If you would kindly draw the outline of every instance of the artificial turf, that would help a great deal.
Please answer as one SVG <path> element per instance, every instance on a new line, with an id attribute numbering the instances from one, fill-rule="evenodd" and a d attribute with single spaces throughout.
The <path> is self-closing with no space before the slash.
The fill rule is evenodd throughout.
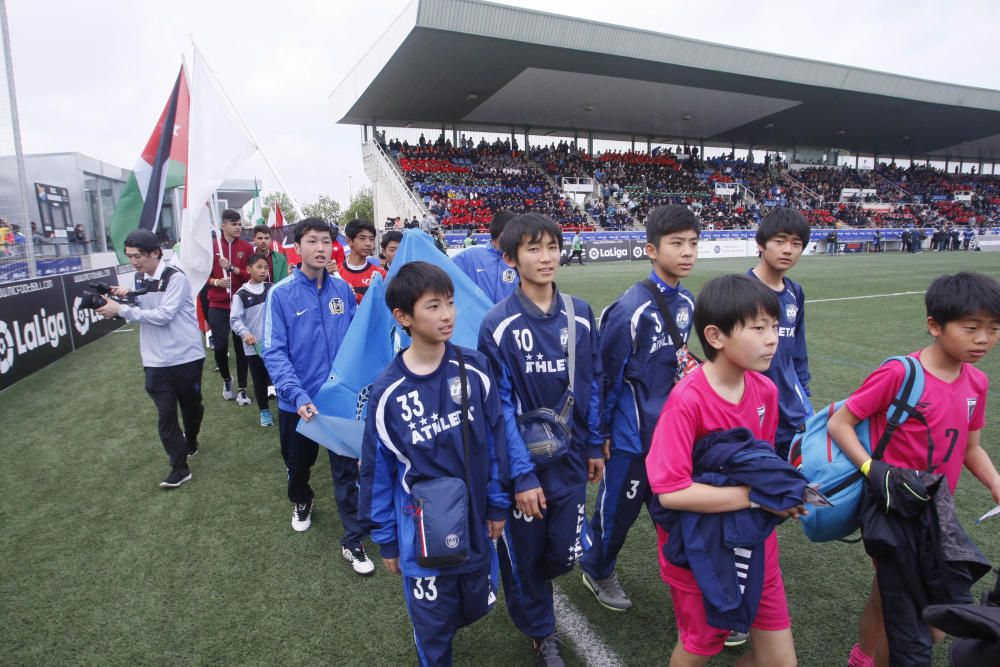
<path id="1" fill-rule="evenodd" d="M 0 393 L 0 447 L 5 465 L 0 470 L 0 591 L 4 611 L 0 631 L 0 665 L 271 664 L 395 665 L 417 663 L 399 581 L 378 563 L 372 579 L 358 578 L 339 552 L 339 527 L 326 465 L 322 457 L 313 470 L 318 499 L 312 529 L 301 535 L 292 531 L 276 428 L 260 429 L 255 408 L 222 401 L 220 381 L 209 356 L 204 377 L 206 416 L 191 483 L 171 492 L 156 486 L 169 470 L 156 434 L 154 406 L 144 393 L 136 326 L 128 325 Z M 844 665 L 856 632 L 856 620 L 871 581 L 871 567 L 861 545 L 810 544 L 791 522 L 779 528 L 782 562 L 800 665 Z M 806 306 L 813 398 L 816 408 L 845 396 L 886 356 L 910 352 L 927 342 L 921 294 L 811 303 Z M 619 574 L 636 607 L 624 615 L 604 610 L 584 588 L 576 571 L 559 580 L 560 587 L 610 648 L 631 665 L 665 664 L 676 637 L 667 588 L 658 578 L 654 535 L 647 518 L 639 518 L 619 559 Z M 923 290 L 936 275 L 968 268 L 1000 277 L 1000 254 L 958 252 L 803 258 L 790 276 L 803 284 L 809 301 Z M 530 665 L 529 643 L 513 627 L 501 603 L 486 619 L 460 632 L 455 647 L 456 664 Z M 559 272 L 559 288 L 589 300 L 597 313 L 649 269 L 646 264 L 625 262 L 568 267 Z M 966 473 L 957 492 L 958 515 L 986 555 L 1000 563 L 1000 523 L 973 526 L 973 520 L 993 505 L 987 492 Z M 752 259 L 701 261 L 686 284 L 695 292 L 713 275 L 747 270 Z M 1000 459 L 1000 390 L 990 392 L 983 443 L 996 460 Z M 979 366 L 1000 383 L 1000 349 Z M 711 664 L 731 665 L 743 650 L 728 650 Z M 569 664 L 580 664 L 566 636 Z M 934 664 L 945 665 L 945 651 L 937 649 Z M 989 575 L 975 591 L 994 583 Z"/>

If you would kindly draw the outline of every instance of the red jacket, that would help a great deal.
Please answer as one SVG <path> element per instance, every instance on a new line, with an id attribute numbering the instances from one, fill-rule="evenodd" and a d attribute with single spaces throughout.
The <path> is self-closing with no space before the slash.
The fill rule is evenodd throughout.
<path id="1" fill-rule="evenodd" d="M 230 261 L 231 267 L 235 266 L 240 270 L 238 275 L 229 270 L 232 285 L 229 289 L 214 286 L 212 281 L 225 277 L 219 261 L 219 244 L 213 243 L 213 267 L 208 280 L 208 293 L 209 308 L 230 309 L 232 296 L 249 279 L 247 264 L 254 251 L 253 246 L 248 242 L 239 238 L 229 243 L 223 234 L 220 242 L 222 254 Z"/>

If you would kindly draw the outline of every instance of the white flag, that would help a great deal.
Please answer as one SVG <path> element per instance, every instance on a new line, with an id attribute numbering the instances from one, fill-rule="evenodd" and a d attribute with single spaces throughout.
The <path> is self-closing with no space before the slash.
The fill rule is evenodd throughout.
<path id="1" fill-rule="evenodd" d="M 192 71 L 188 81 L 191 93 L 189 143 L 186 190 L 186 202 L 181 225 L 181 243 L 179 264 L 186 274 L 196 295 L 200 291 L 212 269 L 214 248 L 211 235 L 213 224 L 210 209 L 212 196 L 234 169 L 256 152 L 257 147 L 223 95 L 219 85 L 208 68 L 199 50 L 195 46 Z"/>

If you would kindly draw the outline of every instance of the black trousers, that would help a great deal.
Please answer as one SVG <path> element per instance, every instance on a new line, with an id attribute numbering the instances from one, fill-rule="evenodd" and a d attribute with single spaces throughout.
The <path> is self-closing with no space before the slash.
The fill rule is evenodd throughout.
<path id="1" fill-rule="evenodd" d="M 248 365 L 242 342 L 235 334 L 231 334 L 229 319 L 230 313 L 229 309 L 209 308 L 207 312 L 207 318 L 212 333 L 215 362 L 224 381 L 231 379 L 229 364 L 229 343 L 232 338 L 236 361 L 238 388 L 246 389 L 247 385 Z"/>
<path id="2" fill-rule="evenodd" d="M 187 451 L 198 448 L 197 440 L 204 413 L 201 392 L 201 382 L 204 358 L 180 365 L 167 367 L 145 367 L 145 387 L 157 408 L 159 436 L 168 456 L 171 468 L 187 471 Z M 178 419 L 178 404 L 185 427 L 182 432 Z"/>
<path id="3" fill-rule="evenodd" d="M 570 256 L 566 258 L 564 262 L 560 265 L 569 265 L 574 258 L 578 259 L 581 266 L 584 264 L 583 259 L 583 250 L 572 250 Z"/>
<path id="4" fill-rule="evenodd" d="M 268 408 L 268 398 L 267 389 L 271 382 L 268 372 L 263 361 L 259 355 L 255 354 L 246 356 L 250 374 L 253 380 L 255 399 L 259 410 L 263 410 Z"/>
<path id="5" fill-rule="evenodd" d="M 278 419 L 282 455 L 286 464 L 288 480 L 288 497 L 291 502 L 299 504 L 312 500 L 316 495 L 309 484 L 311 468 L 316 461 L 320 445 L 295 430 L 301 417 L 296 413 L 279 410 Z M 358 459 L 341 456 L 326 449 L 329 458 L 337 508 L 345 533 L 340 542 L 341 546 L 352 548 L 359 545 L 370 530 L 369 524 L 363 520 L 358 511 L 359 479 Z"/>

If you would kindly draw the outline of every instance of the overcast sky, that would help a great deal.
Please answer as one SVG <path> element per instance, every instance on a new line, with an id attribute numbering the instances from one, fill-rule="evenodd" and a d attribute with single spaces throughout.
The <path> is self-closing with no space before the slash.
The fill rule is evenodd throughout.
<path id="1" fill-rule="evenodd" d="M 50 2 L 35 0 L 7 0 L 24 150 L 29 153 L 76 151 L 131 169 L 158 118 L 180 66 L 182 51 L 190 58 L 192 36 L 296 199 L 305 204 L 324 192 L 347 204 L 350 177 L 353 190 L 366 183 L 360 160 L 361 128 L 334 124 L 326 98 L 409 1 L 405 0 L 321 1 L 210 0 Z M 996 39 L 1000 26 L 1000 3 L 993 1 L 769 1 L 671 2 L 511 0 L 508 4 L 743 47 L 955 83 L 1000 90 L 1000 57 Z M 263 179 L 265 192 L 279 188 L 260 160 L 254 158 L 232 176 Z"/>

